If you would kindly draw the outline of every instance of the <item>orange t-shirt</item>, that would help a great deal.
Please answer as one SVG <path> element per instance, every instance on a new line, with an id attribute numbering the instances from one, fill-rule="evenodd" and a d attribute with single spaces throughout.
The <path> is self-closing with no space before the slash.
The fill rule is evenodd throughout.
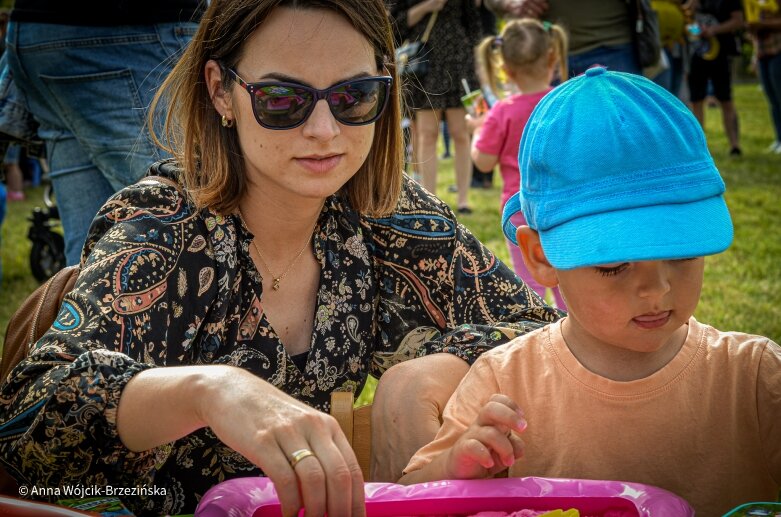
<path id="1" fill-rule="evenodd" d="M 560 321 L 483 354 L 468 372 L 445 409 L 443 425 L 434 441 L 418 451 L 404 471 L 418 470 L 438 454 L 450 447 L 471 423 L 492 393 L 503 393 L 518 402 L 529 425 L 521 436 L 525 444 L 525 454 L 510 468 L 510 477 L 533 476 L 617 480 L 643 483 L 664 488 L 686 499 L 700 516 L 720 516 L 737 505 L 752 501 L 775 501 L 781 488 L 781 347 L 767 338 L 732 332 L 721 332 L 690 318 L 688 337 L 678 354 L 667 365 L 644 379 L 620 383 L 597 375 L 583 367 L 564 344 Z"/>

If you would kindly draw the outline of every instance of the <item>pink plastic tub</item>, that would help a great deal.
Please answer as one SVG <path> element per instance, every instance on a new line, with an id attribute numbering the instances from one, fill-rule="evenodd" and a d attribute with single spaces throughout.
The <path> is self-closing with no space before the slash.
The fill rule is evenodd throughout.
<path id="1" fill-rule="evenodd" d="M 641 484 L 625 482 L 528 477 L 522 478 L 441 481 L 407 486 L 387 483 L 366 483 L 365 488 L 367 517 L 466 516 L 486 511 L 511 512 L 527 509 L 539 511 L 574 508 L 580 511 L 581 517 L 692 517 L 695 511 L 681 498 L 663 489 Z M 281 512 L 274 485 L 266 477 L 232 479 L 214 486 L 204 495 L 195 512 L 195 517 L 278 517 Z"/>

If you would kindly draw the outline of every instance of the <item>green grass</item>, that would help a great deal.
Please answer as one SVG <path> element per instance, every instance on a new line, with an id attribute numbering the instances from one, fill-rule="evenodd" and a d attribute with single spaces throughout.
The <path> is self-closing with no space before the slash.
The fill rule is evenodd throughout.
<path id="1" fill-rule="evenodd" d="M 781 156 L 763 154 L 764 150 L 773 138 L 766 101 L 756 83 L 736 85 L 736 103 L 740 116 L 743 158 L 733 159 L 727 155 L 728 146 L 722 130 L 719 109 L 707 109 L 706 131 L 712 153 L 727 185 L 727 201 L 734 220 L 735 242 L 729 250 L 706 261 L 705 281 L 700 304 L 695 314 L 698 319 L 724 330 L 736 330 L 768 336 L 777 342 L 781 339 L 781 222 Z M 28 262 L 30 247 L 26 234 L 29 224 L 26 219 L 34 206 L 43 205 L 41 188 L 27 190 L 28 201 L 9 204 L 7 217 L 2 229 L 2 255 L 4 275 L 0 288 L 0 338 L 4 338 L 7 321 L 17 306 L 38 284 L 31 275 Z M 474 213 L 460 219 L 502 260 L 509 263 L 509 257 L 499 225 L 500 179 L 498 173 L 491 190 L 471 190 L 470 197 Z M 452 160 L 440 160 L 438 193 L 448 203 L 455 205 L 455 194 L 447 192 L 447 187 L 454 183 Z"/>
<path id="2" fill-rule="evenodd" d="M 30 224 L 27 220 L 36 206 L 43 207 L 43 187 L 25 189 L 26 201 L 20 202 L 8 203 L 6 217 L 2 227 L 2 243 L 0 247 L 0 256 L 2 257 L 3 277 L 0 283 L 0 340 L 4 340 L 8 321 L 15 310 L 28 295 L 40 284 L 32 275 L 29 262 L 31 243 L 27 236 L 27 232 Z"/>

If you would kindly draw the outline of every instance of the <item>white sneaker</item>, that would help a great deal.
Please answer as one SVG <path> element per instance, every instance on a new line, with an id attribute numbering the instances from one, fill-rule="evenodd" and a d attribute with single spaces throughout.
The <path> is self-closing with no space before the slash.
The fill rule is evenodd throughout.
<path id="1" fill-rule="evenodd" d="M 765 152 L 768 153 L 781 154 L 781 141 L 776 141 L 766 148 Z"/>

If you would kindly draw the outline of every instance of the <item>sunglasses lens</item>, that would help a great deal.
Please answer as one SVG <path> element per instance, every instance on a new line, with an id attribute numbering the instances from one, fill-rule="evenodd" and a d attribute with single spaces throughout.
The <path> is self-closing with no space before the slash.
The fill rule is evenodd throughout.
<path id="1" fill-rule="evenodd" d="M 328 102 L 335 118 L 345 124 L 358 125 L 368 123 L 377 119 L 385 105 L 386 85 L 384 81 L 379 79 L 367 79 L 341 85 L 329 90 Z"/>
<path id="2" fill-rule="evenodd" d="M 265 126 L 276 128 L 283 128 L 293 126 L 302 121 L 307 115 L 313 102 L 313 94 L 307 89 L 284 85 L 269 85 L 256 88 L 254 99 L 256 116 Z"/>
<path id="3" fill-rule="evenodd" d="M 244 85 L 254 96 L 254 112 L 258 121 L 262 126 L 273 129 L 287 129 L 299 125 L 311 114 L 315 100 L 321 94 L 309 87 L 282 83 L 262 84 Z M 347 125 L 360 125 L 372 123 L 379 118 L 385 105 L 388 87 L 388 80 L 381 78 L 368 78 L 338 85 L 323 91 L 333 116 L 340 122 Z"/>

